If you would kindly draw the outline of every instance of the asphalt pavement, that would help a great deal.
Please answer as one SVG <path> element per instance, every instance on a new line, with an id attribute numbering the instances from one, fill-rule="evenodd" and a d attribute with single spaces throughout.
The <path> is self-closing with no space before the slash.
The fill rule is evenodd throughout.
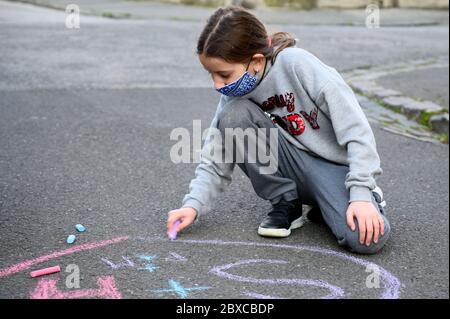
<path id="1" fill-rule="evenodd" d="M 214 204 L 212 211 L 173 241 L 167 239 L 165 229 L 167 211 L 178 208 L 194 174 L 195 164 L 173 164 L 169 155 L 174 142 L 169 137 L 173 128 L 182 127 L 192 130 L 192 120 L 201 120 L 203 130 L 207 128 L 215 110 L 219 97 L 195 57 L 195 39 L 202 26 L 202 22 L 163 20 L 119 20 L 83 16 L 81 29 L 65 29 L 63 13 L 54 10 L 0 1 L 0 166 L 0 298 L 378 298 L 448 298 L 449 268 L 449 169 L 448 145 L 421 141 L 385 131 L 380 123 L 372 122 L 384 173 L 379 180 L 388 204 L 386 210 L 392 226 L 392 236 L 380 254 L 373 256 L 353 255 L 339 247 L 325 225 L 311 222 L 285 239 L 278 240 L 261 238 L 256 233 L 258 225 L 270 208 L 269 204 L 256 196 L 248 180 L 240 170 L 235 171 L 232 184 Z M 448 25 L 382 28 L 375 31 L 356 26 L 309 26 L 287 25 L 282 28 L 300 35 L 301 45 L 341 71 L 399 61 L 448 55 Z M 39 278 L 30 278 L 29 271 L 60 264 L 62 272 Z M 80 287 L 71 288 L 68 279 L 74 268 L 80 270 Z M 372 273 L 379 274 L 379 286 L 367 283 Z M 72 246 L 65 242 L 68 234 L 76 234 L 77 240 Z M 80 223 L 87 227 L 87 232 L 78 233 L 73 226 Z"/>

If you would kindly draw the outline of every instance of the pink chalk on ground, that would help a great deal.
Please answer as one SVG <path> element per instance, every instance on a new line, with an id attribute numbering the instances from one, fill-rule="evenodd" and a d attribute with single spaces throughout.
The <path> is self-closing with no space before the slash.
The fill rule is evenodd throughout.
<path id="1" fill-rule="evenodd" d="M 109 245 L 118 243 L 129 239 L 129 236 L 124 236 L 102 241 L 89 243 L 73 247 L 65 250 L 59 251 L 46 255 L 33 259 L 27 260 L 23 262 L 9 266 L 0 270 L 0 278 L 8 276 L 30 268 L 35 265 L 53 259 L 58 258 L 62 256 L 69 255 L 77 252 L 89 250 L 98 248 Z"/>
<path id="2" fill-rule="evenodd" d="M 175 240 L 177 236 L 177 232 L 176 230 L 178 226 L 181 222 L 182 221 L 178 220 L 174 222 L 172 227 L 169 232 L 168 236 L 170 240 Z"/>
<path id="3" fill-rule="evenodd" d="M 38 270 L 34 271 L 30 273 L 31 277 L 36 277 L 45 275 L 50 274 L 56 273 L 61 271 L 60 266 L 53 266 L 55 267 L 51 267 Z"/>
<path id="4" fill-rule="evenodd" d="M 69 299 L 92 298 L 99 297 L 109 299 L 122 299 L 122 294 L 117 288 L 116 283 L 113 276 L 101 276 L 97 278 L 98 289 L 77 289 L 73 291 L 62 291 L 57 288 L 58 279 L 40 278 L 36 288 L 31 292 L 30 299 Z"/>

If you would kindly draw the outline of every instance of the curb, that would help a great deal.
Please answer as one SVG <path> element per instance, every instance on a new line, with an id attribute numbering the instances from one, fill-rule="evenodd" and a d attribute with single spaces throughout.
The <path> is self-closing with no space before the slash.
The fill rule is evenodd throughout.
<path id="1" fill-rule="evenodd" d="M 445 114 L 433 115 L 429 120 L 429 124 L 433 130 L 437 132 L 441 132 L 441 134 L 449 134 L 449 112 Z"/>
<path id="2" fill-rule="evenodd" d="M 375 82 L 376 79 L 386 75 L 390 75 L 410 70 L 414 70 L 439 66 L 448 66 L 448 62 L 438 61 L 445 57 L 438 58 L 440 59 L 410 61 L 405 69 L 405 63 L 388 67 L 384 65 L 381 69 L 376 67 L 369 69 L 357 69 L 343 75 L 348 83 L 356 92 L 374 100 L 378 103 L 397 112 L 401 113 L 423 125 L 428 127 L 433 131 L 439 134 L 449 134 L 449 114 L 447 109 L 431 101 L 418 101 L 412 98 L 405 96 L 400 92 L 395 90 L 384 88 Z"/>

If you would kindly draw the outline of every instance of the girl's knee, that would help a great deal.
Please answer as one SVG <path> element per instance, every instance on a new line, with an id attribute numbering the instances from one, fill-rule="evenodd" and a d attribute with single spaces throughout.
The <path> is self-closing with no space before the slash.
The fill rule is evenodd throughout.
<path id="1" fill-rule="evenodd" d="M 389 238 L 391 229 L 389 223 L 385 219 L 384 235 L 379 234 L 378 242 L 374 244 L 373 239 L 368 247 L 365 243 L 361 244 L 360 239 L 359 229 L 358 226 L 354 232 L 350 228 L 346 231 L 344 240 L 341 241 L 340 244 L 346 247 L 350 251 L 354 253 L 363 254 L 369 255 L 378 253 L 384 246 Z"/>
<path id="2" fill-rule="evenodd" d="M 237 99 L 230 105 L 226 105 L 223 110 L 219 115 L 218 124 L 219 129 L 222 131 L 226 128 L 240 128 L 244 129 L 250 127 L 254 127 L 255 125 L 259 127 L 274 127 L 272 122 L 257 105 L 253 103 L 247 99 Z"/>

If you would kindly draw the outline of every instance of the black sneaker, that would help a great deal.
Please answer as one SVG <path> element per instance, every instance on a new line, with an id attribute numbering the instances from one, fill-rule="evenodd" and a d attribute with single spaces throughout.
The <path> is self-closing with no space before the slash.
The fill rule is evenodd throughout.
<path id="1" fill-rule="evenodd" d="M 302 213 L 302 207 L 301 203 L 297 200 L 289 202 L 282 200 L 281 202 L 273 206 L 272 211 L 268 213 L 268 216 L 263 220 L 258 229 L 258 233 L 260 236 L 271 237 L 288 237 L 290 234 L 292 229 L 296 229 L 302 227 L 307 220 Z"/>
<path id="2" fill-rule="evenodd" d="M 325 221 L 320 210 L 317 206 L 311 206 L 306 216 L 308 220 L 314 223 L 320 224 L 325 222 Z M 305 213 L 304 214 L 305 216 Z"/>

